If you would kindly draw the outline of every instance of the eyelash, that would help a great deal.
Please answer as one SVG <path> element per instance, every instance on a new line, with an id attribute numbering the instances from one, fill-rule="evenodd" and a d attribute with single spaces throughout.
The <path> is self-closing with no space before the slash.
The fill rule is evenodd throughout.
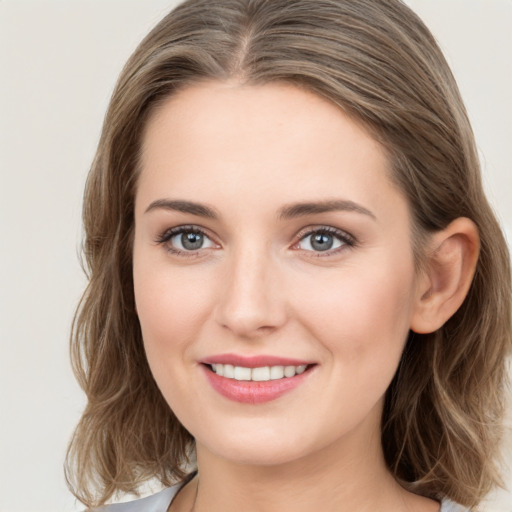
<path id="1" fill-rule="evenodd" d="M 201 229 L 195 226 L 188 226 L 184 225 L 169 229 L 164 232 L 156 239 L 156 243 L 160 245 L 165 245 L 165 249 L 170 253 L 178 256 L 187 257 L 199 257 L 199 250 L 191 251 L 184 251 L 172 247 L 168 243 L 174 236 L 185 233 L 191 233 L 206 236 L 204 237 L 209 238 L 207 234 Z"/>
<path id="2" fill-rule="evenodd" d="M 348 233 L 339 229 L 329 226 L 324 226 L 311 229 L 307 228 L 298 234 L 298 242 L 294 243 L 294 247 L 304 240 L 308 237 L 317 234 L 334 236 L 333 237 L 338 239 L 343 244 L 339 247 L 324 251 L 306 251 L 314 257 L 326 257 L 335 255 L 348 248 L 352 248 L 356 245 L 356 241 L 354 237 Z"/>
<path id="3" fill-rule="evenodd" d="M 300 242 L 304 240 L 309 236 L 317 234 L 324 234 L 332 236 L 338 239 L 343 244 L 334 250 L 318 251 L 305 251 L 313 254 L 312 257 L 326 257 L 334 255 L 347 248 L 355 247 L 356 243 L 355 237 L 343 231 L 333 227 L 327 226 L 323 226 L 318 228 L 304 230 L 298 234 L 298 240 L 293 247 L 297 246 Z M 160 245 L 166 245 L 165 249 L 170 253 L 182 257 L 199 257 L 201 249 L 185 251 L 173 247 L 167 244 L 173 237 L 185 233 L 189 233 L 201 235 L 211 240 L 205 231 L 193 225 L 186 225 L 169 229 L 158 236 L 155 242 Z"/>

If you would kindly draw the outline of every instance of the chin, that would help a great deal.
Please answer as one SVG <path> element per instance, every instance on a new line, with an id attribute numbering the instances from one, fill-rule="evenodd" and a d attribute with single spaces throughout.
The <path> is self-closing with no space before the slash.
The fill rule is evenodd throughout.
<path id="1" fill-rule="evenodd" d="M 293 462 L 321 450 L 329 443 L 325 439 L 323 443 L 318 439 L 311 439 L 317 436 L 309 436 L 311 441 L 306 444 L 304 433 L 295 435 L 289 429 L 289 424 L 285 434 L 280 428 L 254 429 L 233 429 L 234 435 L 226 437 L 225 430 L 219 436 L 211 436 L 212 432 L 202 440 L 200 436 L 196 438 L 199 459 L 201 455 L 201 451 L 208 452 L 219 458 L 236 464 L 258 466 L 275 466 Z"/>
<path id="2" fill-rule="evenodd" d="M 296 447 L 293 449 L 288 449 L 272 444 L 265 443 L 263 446 L 259 444 L 254 444 L 250 446 L 215 446 L 217 456 L 236 464 L 254 466 L 276 466 L 289 463 L 301 458 L 305 454 L 299 452 Z"/>

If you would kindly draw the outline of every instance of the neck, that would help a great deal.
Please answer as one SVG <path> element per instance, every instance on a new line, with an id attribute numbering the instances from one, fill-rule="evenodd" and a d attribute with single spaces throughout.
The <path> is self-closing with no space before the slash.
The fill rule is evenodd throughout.
<path id="1" fill-rule="evenodd" d="M 405 512 L 409 510 L 434 512 L 439 510 L 438 504 L 409 493 L 399 486 L 386 467 L 379 437 L 371 434 L 354 443 L 354 439 L 326 446 L 315 452 L 288 462 L 276 464 L 257 465 L 231 461 L 218 456 L 199 443 L 197 447 L 198 477 L 189 490 L 190 499 L 187 511 L 200 512 L 233 512 L 241 510 L 245 512 L 289 512 L 309 512 L 313 510 L 328 512 L 359 511 L 382 511 Z M 424 507 L 418 506 L 418 500 L 422 500 Z"/>

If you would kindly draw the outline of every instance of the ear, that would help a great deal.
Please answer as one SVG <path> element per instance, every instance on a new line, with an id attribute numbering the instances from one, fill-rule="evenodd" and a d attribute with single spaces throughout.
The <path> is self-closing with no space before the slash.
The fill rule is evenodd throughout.
<path id="1" fill-rule="evenodd" d="M 469 290 L 475 271 L 480 249 L 480 241 L 477 227 L 470 219 L 461 217 L 453 221 L 443 230 L 432 235 L 426 257 L 426 269 L 420 277 L 410 327 L 416 333 L 431 333 L 439 328 L 456 312 L 463 302 Z"/>

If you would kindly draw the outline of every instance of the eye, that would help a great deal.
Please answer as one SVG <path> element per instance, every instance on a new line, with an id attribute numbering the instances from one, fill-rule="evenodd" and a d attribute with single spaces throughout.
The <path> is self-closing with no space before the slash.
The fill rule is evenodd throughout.
<path id="1" fill-rule="evenodd" d="M 318 229 L 312 230 L 301 236 L 300 240 L 296 245 L 297 248 L 307 251 L 316 252 L 320 253 L 329 251 L 329 254 L 336 253 L 338 249 L 341 249 L 346 246 L 354 247 L 355 241 L 349 234 L 335 228 L 329 227 L 323 227 Z"/>
<path id="2" fill-rule="evenodd" d="M 185 253 L 194 253 L 202 249 L 211 248 L 217 245 L 208 237 L 204 231 L 196 227 L 190 226 L 180 226 L 168 230 L 161 235 L 156 241 L 158 243 L 164 245 L 169 252 L 181 255 L 189 255 Z"/>

